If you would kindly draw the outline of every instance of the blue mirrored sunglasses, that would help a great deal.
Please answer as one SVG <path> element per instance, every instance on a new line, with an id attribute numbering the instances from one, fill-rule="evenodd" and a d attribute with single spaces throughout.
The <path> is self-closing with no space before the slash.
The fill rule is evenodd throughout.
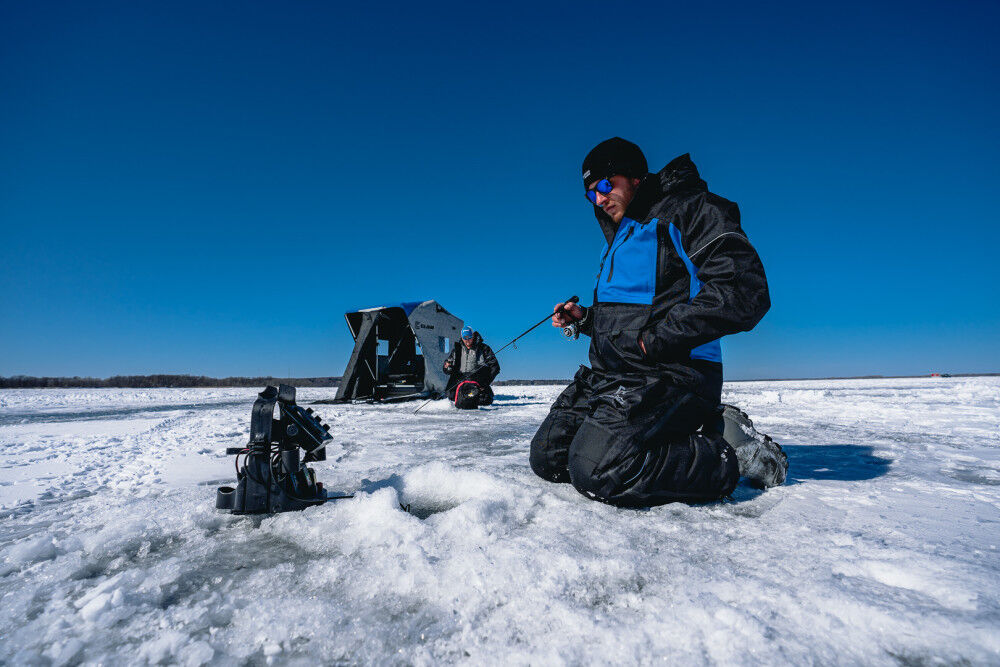
<path id="1" fill-rule="evenodd" d="M 599 193 L 603 195 L 607 195 L 612 191 L 613 186 L 609 180 L 606 178 L 599 181 L 593 189 L 588 189 L 584 192 L 586 197 L 591 203 L 596 204 L 596 193 Z"/>

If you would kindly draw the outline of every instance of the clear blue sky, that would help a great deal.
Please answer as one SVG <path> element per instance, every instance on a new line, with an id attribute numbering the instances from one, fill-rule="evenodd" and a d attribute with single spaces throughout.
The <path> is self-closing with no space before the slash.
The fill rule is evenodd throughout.
<path id="1" fill-rule="evenodd" d="M 1000 93 L 996 3 L 538 3 L 405 3 L 111 2 L 12 2 L 0 6 L 0 374 L 107 376 L 122 373 L 316 376 L 342 373 L 353 344 L 342 314 L 352 308 L 433 297 L 480 330 L 496 348 L 572 293 L 589 303 L 602 236 L 581 191 L 578 166 L 590 146 L 616 134 L 641 144 L 653 170 L 689 151 L 712 190 L 740 204 L 745 229 L 765 262 L 774 306 L 755 331 L 725 339 L 726 378 L 1000 371 L 1000 220 L 997 212 Z M 500 357 L 506 377 L 569 377 L 586 358 L 585 342 L 570 343 L 546 326 Z"/>

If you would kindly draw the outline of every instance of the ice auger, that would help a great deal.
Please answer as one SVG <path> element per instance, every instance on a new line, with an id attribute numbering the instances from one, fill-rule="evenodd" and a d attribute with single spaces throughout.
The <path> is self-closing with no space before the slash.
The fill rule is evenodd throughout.
<path id="1" fill-rule="evenodd" d="M 328 428 L 310 408 L 303 408 L 295 403 L 295 387 L 282 384 L 276 387 L 268 385 L 253 404 L 249 443 L 244 447 L 227 448 L 226 454 L 236 456 L 237 488 L 225 486 L 217 489 L 216 507 L 237 514 L 261 514 L 300 510 L 310 506 L 351 496 L 331 496 L 316 479 L 314 470 L 305 463 L 326 460 L 326 446 L 331 439 Z M 273 417 L 278 406 L 278 419 Z M 305 454 L 300 457 L 300 448 Z"/>

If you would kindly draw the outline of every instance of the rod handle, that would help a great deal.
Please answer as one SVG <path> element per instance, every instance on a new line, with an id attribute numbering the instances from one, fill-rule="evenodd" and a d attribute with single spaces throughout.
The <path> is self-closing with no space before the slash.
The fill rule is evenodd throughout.
<path id="1" fill-rule="evenodd" d="M 563 306 L 568 303 L 572 303 L 575 304 L 579 302 L 579 297 L 575 295 L 570 297 L 570 298 L 563 302 Z M 565 308 L 561 309 L 565 312 L 566 310 Z"/>

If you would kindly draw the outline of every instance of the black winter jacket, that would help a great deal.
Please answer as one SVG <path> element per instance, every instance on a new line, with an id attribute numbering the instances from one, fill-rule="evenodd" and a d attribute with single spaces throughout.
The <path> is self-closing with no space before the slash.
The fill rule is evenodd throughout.
<path id="1" fill-rule="evenodd" d="M 687 153 L 673 160 L 657 174 L 649 174 L 643 179 L 621 223 L 617 224 L 597 205 L 594 211 L 607 241 L 602 257 L 592 308 L 587 309 L 581 332 L 591 335 L 590 360 L 594 370 L 611 376 L 632 374 L 665 376 L 679 386 L 688 387 L 708 400 L 717 401 L 721 392 L 722 368 L 719 337 L 752 329 L 771 306 L 763 264 L 741 228 L 738 205 L 710 192 Z M 647 352 L 639 348 L 640 336 Z"/>
<path id="2" fill-rule="evenodd" d="M 484 386 L 491 384 L 500 371 L 500 366 L 490 346 L 483 341 L 479 333 L 475 331 L 471 348 L 467 348 L 461 340 L 456 341 L 444 364 L 451 369 L 445 371 L 452 376 L 449 386 L 456 385 L 458 381 L 466 379 L 475 381 Z M 478 369 L 470 374 L 461 374 L 461 360 L 460 355 L 467 356 L 474 355 L 473 363 Z"/>

